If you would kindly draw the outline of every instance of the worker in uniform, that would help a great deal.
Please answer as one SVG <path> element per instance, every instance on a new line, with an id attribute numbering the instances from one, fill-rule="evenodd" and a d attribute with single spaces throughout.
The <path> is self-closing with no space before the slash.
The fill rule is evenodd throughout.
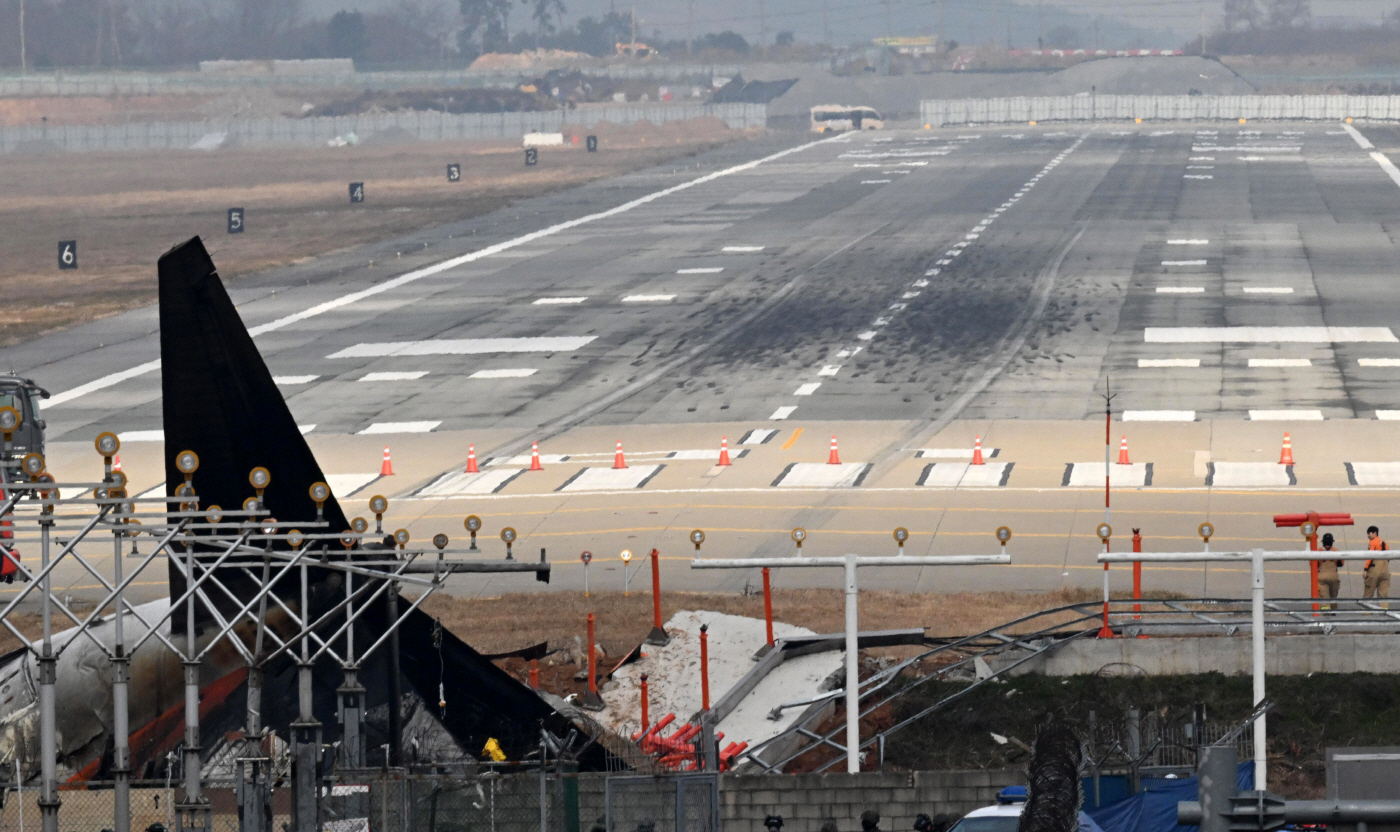
<path id="1" fill-rule="evenodd" d="M 1331 558 L 1317 561 L 1318 567 L 1317 573 L 1320 598 L 1334 600 L 1339 597 L 1340 583 L 1338 568 L 1344 566 L 1344 561 Z M 1335 539 L 1332 533 L 1326 533 L 1322 536 L 1321 543 L 1323 551 L 1333 551 Z M 1327 605 L 1327 609 L 1335 609 L 1335 605 Z"/>
<path id="2" fill-rule="evenodd" d="M 1364 578 L 1364 598 L 1370 598 L 1375 597 L 1384 598 L 1388 597 L 1390 585 L 1390 574 L 1389 561 L 1382 559 L 1369 559 L 1363 572 Z M 1368 551 L 1388 551 L 1388 546 L 1385 541 L 1380 538 L 1378 527 L 1373 525 L 1367 528 L 1367 535 L 1369 540 Z"/>

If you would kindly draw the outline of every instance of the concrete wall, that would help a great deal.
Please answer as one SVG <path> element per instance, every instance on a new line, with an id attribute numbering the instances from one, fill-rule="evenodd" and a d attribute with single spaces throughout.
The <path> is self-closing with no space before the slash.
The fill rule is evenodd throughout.
<path id="1" fill-rule="evenodd" d="M 1008 785 L 1026 783 L 1023 770 L 890 772 L 864 772 L 856 775 L 840 773 L 785 775 L 721 775 L 719 790 L 722 832 L 765 832 L 762 822 L 770 813 L 785 818 L 784 832 L 818 832 L 825 821 L 834 819 L 840 832 L 860 830 L 860 813 L 873 808 L 881 813 L 880 829 L 886 832 L 908 832 L 918 814 L 963 813 L 995 803 L 996 792 Z M 593 822 L 604 814 L 606 775 L 579 775 L 580 832 L 588 832 Z"/>
<path id="2" fill-rule="evenodd" d="M 1252 672 L 1251 642 L 1247 627 L 1235 636 L 1076 639 L 1020 666 L 1012 674 L 1034 673 L 1062 676 L 1097 673 L 1107 665 L 1118 664 L 1140 668 L 1150 675 L 1174 675 L 1218 672 L 1228 675 L 1246 675 Z M 1400 673 L 1400 635 L 1335 633 L 1331 635 L 1270 635 L 1266 640 L 1267 667 L 1269 675 L 1305 675 L 1309 673 Z M 1014 662 L 1017 654 L 1007 653 L 989 662 L 995 668 Z"/>

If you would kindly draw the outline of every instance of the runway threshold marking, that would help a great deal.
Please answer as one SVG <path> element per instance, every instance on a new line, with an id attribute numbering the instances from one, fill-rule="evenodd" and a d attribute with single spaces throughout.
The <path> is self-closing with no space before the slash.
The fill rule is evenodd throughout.
<path id="1" fill-rule="evenodd" d="M 400 372 L 371 372 L 361 377 L 358 381 L 363 382 L 380 382 L 401 381 L 418 380 L 429 374 L 428 371 L 404 371 Z"/>
<path id="2" fill-rule="evenodd" d="M 784 420 L 790 417 L 797 408 L 797 406 L 783 406 L 776 409 L 773 414 L 768 418 L 771 420 Z"/>
<path id="3" fill-rule="evenodd" d="M 297 385 L 309 383 L 320 377 L 319 375 L 291 375 L 289 376 L 275 376 L 273 380 L 275 384 L 282 385 Z"/>
<path id="4" fill-rule="evenodd" d="M 533 301 L 533 305 L 576 305 L 584 302 L 589 298 L 585 297 L 545 297 L 539 298 Z"/>
<path id="5" fill-rule="evenodd" d="M 1271 343 L 1290 342 L 1303 343 L 1400 342 L 1388 327 L 1316 327 L 1298 326 L 1292 327 L 1240 326 L 1236 327 L 1149 327 L 1144 330 L 1144 341 L 1150 343 Z"/>
<path id="6" fill-rule="evenodd" d="M 1312 360 L 1304 358 L 1252 358 L 1248 360 L 1248 366 L 1252 368 L 1312 367 Z"/>
<path id="7" fill-rule="evenodd" d="M 475 379 L 491 379 L 514 378 L 522 378 L 531 376 L 537 373 L 539 369 L 533 368 L 515 368 L 513 369 L 501 369 L 479 370 L 471 374 L 468 378 Z"/>
<path id="8" fill-rule="evenodd" d="M 596 336 L 545 336 L 539 337 L 455 339 L 397 342 L 361 343 L 345 348 L 326 357 L 330 359 L 349 358 L 375 358 L 395 356 L 468 355 L 500 353 L 549 352 L 572 352 L 596 340 Z"/>
<path id="9" fill-rule="evenodd" d="M 773 154 L 716 171 L 645 195 L 605 210 L 566 221 L 412 271 L 375 285 L 333 299 L 248 329 L 249 337 L 256 337 L 361 301 L 460 266 L 584 225 L 623 214 L 668 196 L 732 175 L 754 169 L 762 165 L 841 138 L 837 136 L 817 140 L 779 151 Z M 111 387 L 160 368 L 161 362 L 156 359 L 55 394 L 44 403 L 49 408 L 59 406 L 93 392 Z"/>
<path id="10" fill-rule="evenodd" d="M 1139 359 L 1136 365 L 1140 368 L 1196 368 L 1200 367 L 1200 358 L 1178 359 Z"/>
<path id="11" fill-rule="evenodd" d="M 1358 360 L 1358 366 L 1369 367 L 1400 367 L 1400 358 L 1362 358 Z"/>
<path id="12" fill-rule="evenodd" d="M 1250 421 L 1323 421 L 1324 417 L 1320 410 L 1310 409 L 1298 409 L 1294 410 L 1248 410 Z"/>
<path id="13" fill-rule="evenodd" d="M 439 421 L 417 421 L 395 422 L 373 423 L 368 427 L 358 432 L 361 435 L 407 433 L 427 433 L 443 423 Z"/>
<path id="14" fill-rule="evenodd" d="M 1294 293 L 1293 287 L 1243 287 L 1242 292 L 1248 294 L 1290 294 Z"/>

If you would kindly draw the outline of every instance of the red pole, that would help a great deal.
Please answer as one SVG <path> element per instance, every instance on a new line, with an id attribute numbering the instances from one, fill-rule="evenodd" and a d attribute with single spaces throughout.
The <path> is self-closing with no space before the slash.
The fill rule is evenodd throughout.
<path id="1" fill-rule="evenodd" d="M 643 673 L 640 678 L 641 726 L 643 733 L 649 729 L 649 709 L 648 678 L 647 674 Z"/>
<path id="2" fill-rule="evenodd" d="M 654 626 L 658 629 L 662 629 L 662 617 L 660 596 L 659 551 L 654 547 L 650 554 L 652 570 L 652 586 L 654 613 Z"/>
<path id="3" fill-rule="evenodd" d="M 770 569 L 765 566 L 762 570 L 765 618 L 766 624 L 767 645 L 772 648 L 775 644 L 773 629 L 773 619 L 770 574 Z"/>
<path id="4" fill-rule="evenodd" d="M 1310 565 L 1310 597 L 1316 600 L 1319 596 L 1319 587 L 1318 578 L 1319 564 L 1317 560 L 1311 560 Z M 1309 521 L 1313 523 L 1314 532 L 1309 538 L 1310 551 L 1318 551 L 1318 541 L 1317 530 L 1321 525 L 1321 517 L 1315 512 L 1309 512 L 1308 517 Z M 1312 606 L 1315 616 L 1320 614 L 1320 604 L 1314 602 Z"/>
<path id="5" fill-rule="evenodd" d="M 1110 507 L 1110 477 L 1109 456 L 1111 452 L 1111 409 L 1106 408 L 1106 420 L 1105 439 L 1106 443 L 1105 466 L 1105 502 L 1106 514 Z"/>
<path id="6" fill-rule="evenodd" d="M 707 633 L 708 625 L 706 624 L 700 627 L 700 649 L 702 704 L 702 710 L 708 712 L 710 708 L 710 699 L 708 675 L 708 640 Z"/>
<path id="7" fill-rule="evenodd" d="M 530 664 L 529 673 L 529 683 L 532 690 L 539 690 L 539 672 L 538 661 L 532 659 Z"/>
<path id="8" fill-rule="evenodd" d="M 1133 597 L 1135 601 L 1141 601 L 1141 587 L 1142 565 L 1141 561 L 1135 561 L 1133 567 Z M 1132 538 L 1133 552 L 1139 555 L 1142 551 L 1142 538 L 1139 529 L 1134 528 Z M 1134 608 L 1135 612 L 1141 613 L 1141 603 L 1135 603 Z M 1135 617 L 1140 619 L 1140 615 Z"/>
<path id="9" fill-rule="evenodd" d="M 595 617 L 593 613 L 589 613 L 587 617 L 587 638 L 588 660 L 588 691 L 596 696 L 597 691 L 596 682 L 595 622 Z"/>

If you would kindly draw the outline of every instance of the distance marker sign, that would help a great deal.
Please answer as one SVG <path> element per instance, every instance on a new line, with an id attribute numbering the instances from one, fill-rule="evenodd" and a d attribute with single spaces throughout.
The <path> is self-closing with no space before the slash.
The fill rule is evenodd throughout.
<path id="1" fill-rule="evenodd" d="M 457 163 L 447 164 L 447 181 L 452 182 L 459 182 L 461 179 L 461 165 Z"/>
<path id="2" fill-rule="evenodd" d="M 76 241 L 71 240 L 58 242 L 58 268 L 61 270 L 73 270 L 78 268 L 77 249 Z"/>
<path id="3" fill-rule="evenodd" d="M 586 147 L 588 152 L 597 152 L 598 146 L 598 139 L 596 135 L 589 135 L 586 139 Z"/>
<path id="4" fill-rule="evenodd" d="M 227 233 L 232 234 L 243 233 L 244 229 L 244 209 L 240 207 L 238 208 L 229 208 L 227 214 Z"/>
<path id="5" fill-rule="evenodd" d="M 349 184 L 349 198 L 351 203 L 364 203 L 364 182 L 353 182 Z"/>
<path id="6" fill-rule="evenodd" d="M 538 161 L 538 152 L 537 148 L 532 147 L 525 149 L 525 165 L 530 166 L 535 166 Z"/>

